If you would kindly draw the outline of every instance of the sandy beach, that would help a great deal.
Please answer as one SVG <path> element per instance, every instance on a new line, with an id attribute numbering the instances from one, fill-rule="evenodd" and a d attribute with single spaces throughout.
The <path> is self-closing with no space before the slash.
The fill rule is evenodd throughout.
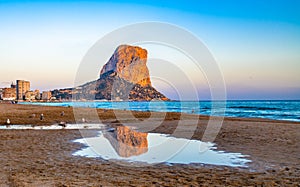
<path id="1" fill-rule="evenodd" d="M 0 130 L 0 160 L 0 186 L 102 186 L 234 186 L 300 186 L 300 123 L 259 119 L 225 118 L 222 127 L 215 140 L 218 150 L 241 153 L 248 156 L 252 162 L 245 168 L 235 168 L 231 167 L 197 164 L 177 164 L 170 166 L 163 164 L 135 167 L 123 166 L 106 160 L 76 156 L 71 156 L 75 151 L 81 149 L 84 145 L 72 141 L 82 137 L 80 130 Z M 69 123 L 75 123 L 72 107 L 53 107 L 7 104 L 0 104 L 0 124 L 4 126 L 8 117 L 12 124 L 49 125 L 56 124 L 62 121 Z M 150 132 L 172 134 L 180 119 L 185 120 L 199 118 L 199 122 L 192 139 L 200 140 L 207 125 L 208 116 L 184 115 L 184 119 L 179 113 L 168 113 L 161 125 Z M 97 109 L 98 114 L 103 123 L 111 126 L 122 125 L 116 118 L 112 110 Z M 121 119 L 126 120 L 126 124 L 134 124 L 138 120 L 146 120 L 151 113 L 145 112 L 132 112 L 135 118 Z M 192 126 L 186 123 L 184 127 L 179 129 L 178 136 L 184 137 L 185 132 L 191 130 Z M 85 134 L 95 135 L 96 130 L 85 130 Z M 119 111 L 125 115 L 132 111 Z M 40 113 L 44 113 L 44 119 L 40 120 Z M 88 113 L 90 109 L 82 109 Z M 137 130 L 144 128 L 137 126 Z M 64 115 L 60 114 L 64 111 Z"/>

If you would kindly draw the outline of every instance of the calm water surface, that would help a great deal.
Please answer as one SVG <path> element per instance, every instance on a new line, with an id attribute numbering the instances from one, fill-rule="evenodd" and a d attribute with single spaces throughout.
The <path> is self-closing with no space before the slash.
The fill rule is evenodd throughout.
<path id="1" fill-rule="evenodd" d="M 246 156 L 239 153 L 234 153 L 224 152 L 216 150 L 216 145 L 212 143 L 173 137 L 164 134 L 152 133 L 143 133 L 137 132 L 126 127 L 122 126 L 123 127 L 117 127 L 113 132 L 103 131 L 99 131 L 99 136 L 80 139 L 74 141 L 88 146 L 74 153 L 73 155 L 78 156 L 101 158 L 107 160 L 119 160 L 129 162 L 142 162 L 150 164 L 161 163 L 167 163 L 172 164 L 177 163 L 184 164 L 197 163 L 228 166 L 237 167 L 247 167 L 247 163 L 251 162 Z"/>

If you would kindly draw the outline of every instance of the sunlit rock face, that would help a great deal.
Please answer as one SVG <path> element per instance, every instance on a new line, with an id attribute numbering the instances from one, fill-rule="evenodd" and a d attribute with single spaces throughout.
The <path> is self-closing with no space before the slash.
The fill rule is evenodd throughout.
<path id="1" fill-rule="evenodd" d="M 103 67 L 100 73 L 100 78 L 104 76 L 105 77 L 108 73 L 109 75 L 113 74 L 129 82 L 134 84 L 138 84 L 142 86 L 151 86 L 151 84 L 149 72 L 147 65 L 146 66 L 147 60 L 147 50 L 141 48 L 136 46 L 122 45 L 120 45 L 115 51 L 114 53 L 109 60 Z"/>
<path id="2" fill-rule="evenodd" d="M 136 156 L 147 152 L 148 150 L 148 146 L 147 133 L 138 132 L 133 130 L 128 127 L 124 126 L 120 126 L 116 127 L 115 131 L 110 133 L 105 133 L 104 135 L 109 141 L 119 156 L 124 157 Z"/>
<path id="3" fill-rule="evenodd" d="M 114 52 L 106 64 L 102 68 L 100 72 L 100 77 L 98 80 L 87 83 L 81 86 L 81 90 L 77 94 L 75 99 L 98 100 L 109 100 L 120 101 L 124 100 L 139 101 L 143 101 L 160 100 L 165 101 L 169 100 L 168 98 L 154 88 L 151 84 L 151 82 L 148 68 L 146 64 L 147 62 L 147 50 L 140 47 L 135 46 L 123 45 L 119 45 Z"/>
<path id="4" fill-rule="evenodd" d="M 147 50 L 140 47 L 127 45 L 120 45 L 115 51 L 111 57 L 108 61 L 103 67 L 100 73 L 100 78 L 96 82 L 96 90 L 95 99 L 118 100 L 148 101 L 153 100 L 161 100 L 165 101 L 169 99 L 162 94 L 153 87 L 152 87 L 148 68 L 146 64 L 147 62 Z"/>

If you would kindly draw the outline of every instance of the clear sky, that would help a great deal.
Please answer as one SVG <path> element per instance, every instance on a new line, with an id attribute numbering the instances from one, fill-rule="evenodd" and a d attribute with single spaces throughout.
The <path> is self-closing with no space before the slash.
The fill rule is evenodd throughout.
<path id="1" fill-rule="evenodd" d="M 221 69 L 226 83 L 228 99 L 300 99 L 300 1 L 295 0 L 269 1 L 250 0 L 238 1 L 204 1 L 200 0 L 194 1 L 147 1 L 130 0 L 125 1 L 117 0 L 108 2 L 98 1 L 26 1 L 0 0 L 0 60 L 1 64 L 0 75 L 0 87 L 8 86 L 8 82 L 18 79 L 31 80 L 32 89 L 47 90 L 57 88 L 72 87 L 78 67 L 83 57 L 92 45 L 107 33 L 123 26 L 134 23 L 146 21 L 158 21 L 171 23 L 186 29 L 191 32 L 204 42 L 216 59 Z M 166 90 L 160 90 L 170 97 L 176 97 Z M 155 71 L 155 67 L 151 66 L 150 73 Z M 99 71 L 102 66 L 105 62 L 100 62 Z M 162 85 L 157 85 L 160 89 L 164 89 Z M 201 84 L 198 88 L 201 92 Z"/>

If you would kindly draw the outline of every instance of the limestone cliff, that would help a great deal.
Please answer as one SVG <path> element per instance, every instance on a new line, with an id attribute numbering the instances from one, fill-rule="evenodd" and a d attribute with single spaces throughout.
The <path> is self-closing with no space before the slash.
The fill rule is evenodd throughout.
<path id="1" fill-rule="evenodd" d="M 147 52 L 146 50 L 136 46 L 122 45 L 120 45 L 115 51 L 114 53 L 109 60 L 103 67 L 100 73 L 100 79 L 102 75 L 104 77 L 108 74 L 116 74 L 118 77 L 123 79 L 131 83 L 135 84 L 139 84 L 142 86 L 151 86 L 151 84 L 149 72 L 147 65 L 146 66 L 147 60 Z"/>
<path id="2" fill-rule="evenodd" d="M 104 100 L 131 100 L 135 101 L 164 100 L 170 100 L 154 88 L 151 83 L 149 72 L 147 65 L 147 50 L 141 48 L 136 46 L 120 45 L 114 52 L 113 54 L 106 64 L 102 68 L 100 72 L 100 78 L 97 80 L 86 84 L 82 86 L 82 90 L 77 94 L 75 99 L 79 99 Z"/>

